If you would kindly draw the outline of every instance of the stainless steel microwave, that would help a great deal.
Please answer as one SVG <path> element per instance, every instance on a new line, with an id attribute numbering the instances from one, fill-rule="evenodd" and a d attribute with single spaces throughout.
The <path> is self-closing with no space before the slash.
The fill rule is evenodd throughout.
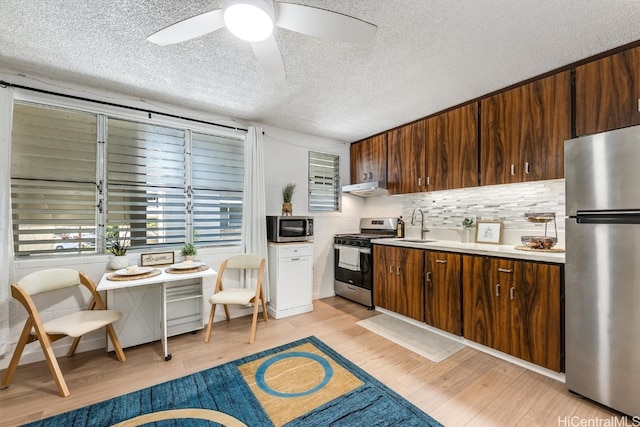
<path id="1" fill-rule="evenodd" d="M 267 216 L 267 239 L 272 242 L 289 242 L 308 241 L 313 240 L 313 218 L 304 216 Z"/>

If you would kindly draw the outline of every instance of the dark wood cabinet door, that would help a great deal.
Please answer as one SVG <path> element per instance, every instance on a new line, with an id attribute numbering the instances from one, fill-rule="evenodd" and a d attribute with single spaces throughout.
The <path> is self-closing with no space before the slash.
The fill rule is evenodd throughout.
<path id="1" fill-rule="evenodd" d="M 580 136 L 607 131 L 619 128 L 640 124 L 639 102 L 640 96 L 640 47 L 637 47 L 576 67 L 575 81 L 576 111 L 576 135 Z"/>
<path id="2" fill-rule="evenodd" d="M 418 321 L 424 322 L 424 282 L 423 278 L 424 266 L 423 258 L 424 252 L 420 250 L 408 249 L 406 255 L 405 261 L 398 262 L 394 267 L 397 269 L 398 273 L 396 277 L 397 285 L 400 290 L 398 294 L 398 304 L 396 312 L 403 315 Z"/>
<path id="3" fill-rule="evenodd" d="M 381 134 L 350 145 L 350 173 L 351 183 L 359 183 L 373 181 L 380 181 L 385 187 L 387 183 L 387 134 Z"/>
<path id="4" fill-rule="evenodd" d="M 519 122 L 518 118 L 519 114 L 519 93 L 515 90 L 510 90 L 481 100 L 481 136 L 480 142 L 481 146 L 480 185 L 489 185 L 509 183 L 519 181 L 516 176 L 520 171 L 515 168 L 518 161 L 518 146 L 520 138 Z"/>
<path id="5" fill-rule="evenodd" d="M 521 100 L 519 121 L 514 124 L 519 127 L 521 132 L 518 150 L 519 156 L 516 169 L 521 172 L 519 178 L 523 181 L 532 181 L 564 178 L 564 141 L 571 138 L 571 76 L 569 70 L 533 82 L 518 89 Z"/>
<path id="6" fill-rule="evenodd" d="M 473 187 L 478 185 L 478 103 L 473 103 L 430 118 L 427 122 L 428 135 L 427 140 L 427 191 L 433 191 L 460 188 Z"/>
<path id="7" fill-rule="evenodd" d="M 424 191 L 426 138 L 426 120 L 421 120 L 398 128 L 388 133 L 387 154 L 387 165 L 388 189 L 390 194 L 402 194 L 413 193 Z"/>
<path id="8" fill-rule="evenodd" d="M 564 140 L 571 138 L 571 88 L 570 71 L 565 71 L 481 100 L 481 185 L 488 185 L 560 178 L 564 177 Z"/>
<path id="9" fill-rule="evenodd" d="M 463 336 L 475 342 L 497 349 L 504 347 L 502 343 L 506 322 L 503 304 L 502 289 L 496 286 L 496 274 L 492 259 L 487 257 L 464 255 L 463 260 Z"/>
<path id="10" fill-rule="evenodd" d="M 528 262 L 519 262 L 517 266 L 517 279 L 513 286 L 510 314 L 511 332 L 511 345 L 510 354 L 522 359 L 558 372 L 561 371 L 562 350 L 561 343 L 561 278 L 562 274 L 561 266 Z"/>
<path id="11" fill-rule="evenodd" d="M 424 284 L 423 280 L 424 260 L 424 251 L 417 249 L 409 249 L 398 247 L 378 245 L 374 245 L 374 304 L 378 306 L 419 321 L 424 321 Z"/>
<path id="12" fill-rule="evenodd" d="M 373 287 L 373 297 L 375 306 L 391 310 L 395 309 L 395 301 L 392 301 L 393 290 L 392 288 L 395 284 L 394 280 L 395 278 L 389 271 L 390 261 L 387 247 L 378 245 L 373 245 L 373 260 L 374 264 Z"/>
<path id="13" fill-rule="evenodd" d="M 430 325 L 456 335 L 462 335 L 462 283 L 462 257 L 458 254 L 428 251 L 425 258 L 426 279 L 425 284 L 425 322 Z"/>

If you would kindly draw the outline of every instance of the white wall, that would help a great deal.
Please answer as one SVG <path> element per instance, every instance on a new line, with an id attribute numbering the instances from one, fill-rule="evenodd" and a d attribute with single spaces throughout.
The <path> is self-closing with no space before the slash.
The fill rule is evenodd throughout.
<path id="1" fill-rule="evenodd" d="M 267 215 L 280 215 L 282 204 L 282 188 L 285 183 L 292 182 L 297 184 L 296 190 L 293 196 L 293 215 L 309 215 L 314 217 L 314 240 L 313 244 L 314 262 L 313 299 L 323 298 L 334 295 L 333 286 L 333 236 L 338 233 L 357 232 L 364 203 L 363 199 L 351 196 L 343 198 L 342 212 L 308 212 L 308 151 L 320 152 L 340 156 L 341 182 L 349 182 L 349 143 L 334 140 L 267 126 L 262 126 L 265 133 L 265 164 Z"/>

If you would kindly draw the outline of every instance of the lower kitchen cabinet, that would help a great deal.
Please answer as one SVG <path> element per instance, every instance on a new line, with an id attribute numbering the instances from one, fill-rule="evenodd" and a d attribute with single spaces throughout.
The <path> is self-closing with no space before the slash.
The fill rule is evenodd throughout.
<path id="1" fill-rule="evenodd" d="M 268 306 L 268 311 L 271 316 L 277 319 L 307 312 L 313 311 L 312 297 L 313 279 L 313 248 L 312 243 L 268 243 L 269 291 L 270 300 Z"/>
<path id="2" fill-rule="evenodd" d="M 468 339 L 549 369 L 560 372 L 562 368 L 562 324 L 561 320 L 562 272 L 560 265 L 547 264 L 477 256 L 463 255 L 463 299 L 464 337 Z"/>
<path id="3" fill-rule="evenodd" d="M 424 251 L 419 249 L 410 249 L 392 246 L 374 245 L 373 251 L 374 257 L 374 305 L 422 322 L 424 321 Z"/>
<path id="4" fill-rule="evenodd" d="M 458 254 L 431 251 L 427 251 L 425 255 L 425 269 L 426 273 L 425 292 L 425 320 L 427 324 L 456 335 L 462 335 L 462 286 L 461 282 L 462 268 L 462 256 Z"/>

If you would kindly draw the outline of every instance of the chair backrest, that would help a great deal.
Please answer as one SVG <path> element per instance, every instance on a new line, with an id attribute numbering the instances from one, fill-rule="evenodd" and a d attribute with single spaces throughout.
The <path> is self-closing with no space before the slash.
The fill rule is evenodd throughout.
<path id="1" fill-rule="evenodd" d="M 35 295 L 41 293 L 52 291 L 81 284 L 79 272 L 75 270 L 58 268 L 59 269 L 50 269 L 34 272 L 20 279 L 17 283 L 27 295 Z"/>
<path id="2" fill-rule="evenodd" d="M 235 269 L 259 269 L 261 265 L 263 258 L 257 255 L 251 254 L 239 254 L 227 258 L 226 263 L 226 268 Z"/>

